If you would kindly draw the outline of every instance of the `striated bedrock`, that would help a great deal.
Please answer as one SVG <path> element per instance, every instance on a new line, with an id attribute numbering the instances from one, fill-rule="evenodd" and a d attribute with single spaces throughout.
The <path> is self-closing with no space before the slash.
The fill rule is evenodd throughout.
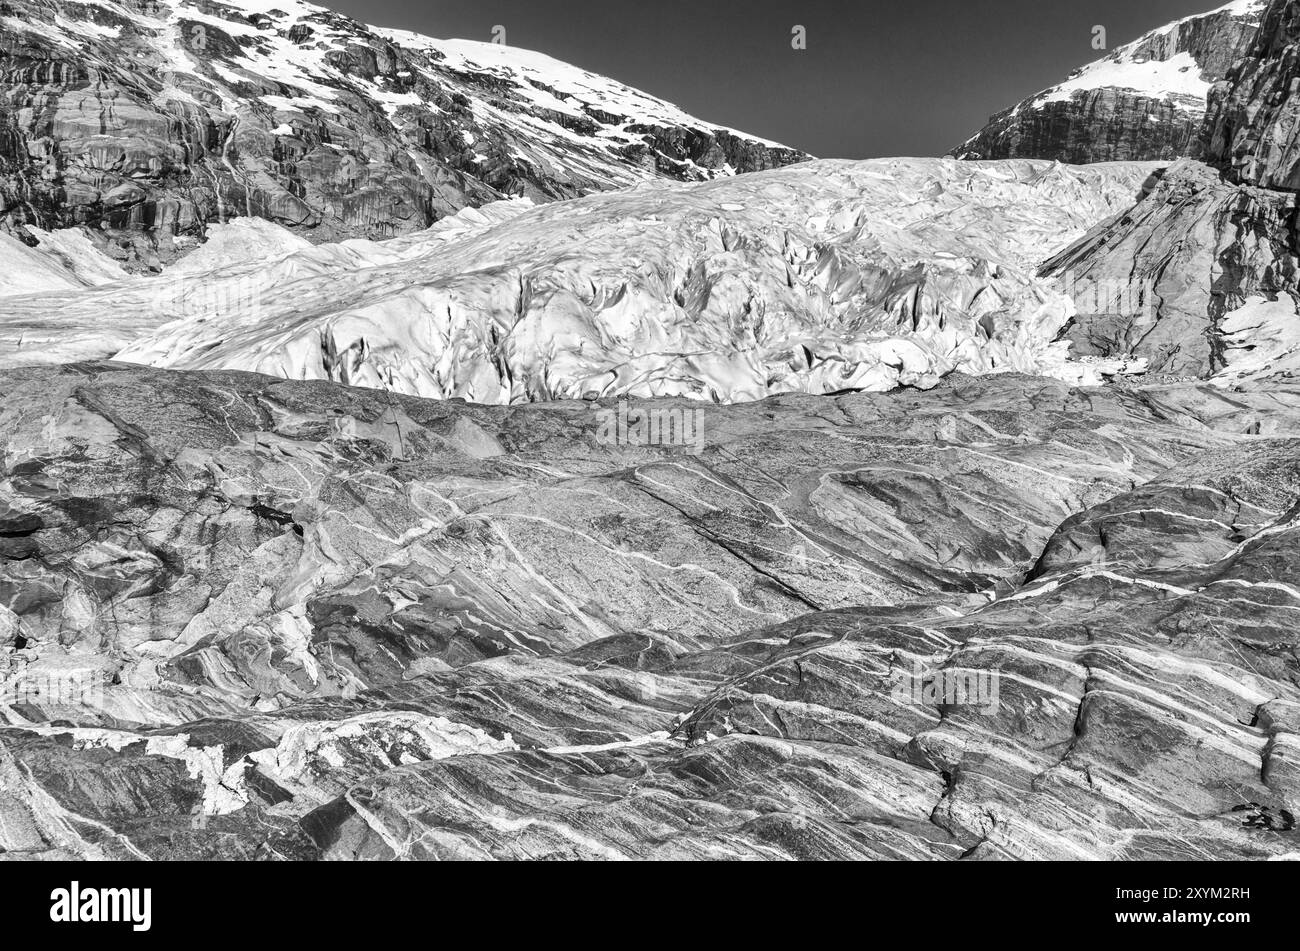
<path id="1" fill-rule="evenodd" d="M 1238 0 L 1221 8 L 1166 25 L 1120 47 L 1103 58 L 1076 70 L 1065 80 L 992 117 L 986 126 L 951 153 L 965 159 L 1038 158 L 1081 164 L 1101 161 L 1172 160 L 1194 153 L 1210 90 L 1250 48 L 1268 0 Z"/>
<path id="2" fill-rule="evenodd" d="M 1024 160 L 984 163 L 934 159 L 824 161 L 699 183 L 649 186 L 532 207 L 524 202 L 498 202 L 442 220 L 434 229 L 382 242 L 355 241 L 237 256 L 243 242 L 214 227 L 218 238 L 161 275 L 111 285 L 0 298 L 0 367 L 104 358 L 179 369 L 233 369 L 383 388 L 414 395 L 497 404 L 594 396 L 685 396 L 710 402 L 744 401 L 789 391 L 820 392 L 932 385 L 946 373 L 1014 370 L 1096 382 L 1113 367 L 1071 360 L 1069 346 L 1056 338 L 1076 309 L 1060 283 L 1034 275 L 1042 260 L 1131 204 L 1160 167 L 1155 163 L 1111 163 L 1082 167 Z"/>
<path id="3" fill-rule="evenodd" d="M 1295 628 L 1300 489 L 1300 391 L 1286 386 L 1081 388 L 1030 376 L 952 377 L 928 392 L 781 397 L 728 407 L 669 400 L 491 407 L 232 372 L 182 372 L 90 363 L 0 372 L 0 676 L 0 856 L 147 858 L 1259 858 L 1294 854 L 1300 715 Z"/>
<path id="4" fill-rule="evenodd" d="M 0 12 L 0 220 L 12 229 L 85 226 L 132 267 L 151 269 L 191 247 L 208 222 L 256 215 L 299 230 L 316 241 L 387 237 L 417 230 L 460 209 L 514 195 L 550 201 L 660 178 L 695 180 L 782 165 L 808 158 L 803 153 L 701 121 L 651 96 L 539 54 L 495 44 L 436 39 L 372 27 L 300 0 L 98 0 L 87 2 L 8 0 Z"/>

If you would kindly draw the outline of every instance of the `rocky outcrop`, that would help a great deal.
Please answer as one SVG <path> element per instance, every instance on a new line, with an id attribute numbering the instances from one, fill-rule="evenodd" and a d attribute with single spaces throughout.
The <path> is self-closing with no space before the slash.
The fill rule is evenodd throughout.
<path id="1" fill-rule="evenodd" d="M 1117 49 L 1104 58 L 1075 71 L 1066 81 L 1043 91 L 992 117 L 987 126 L 951 153 L 963 159 L 1043 158 L 1072 163 L 1125 160 L 1172 160 L 1195 152 L 1209 91 L 1251 47 L 1267 0 L 1239 0 L 1219 9 L 1171 23 Z"/>
<path id="2" fill-rule="evenodd" d="M 0 13 L 0 221 L 10 227 L 87 228 L 109 252 L 136 268 L 155 268 L 193 247 L 209 223 L 240 216 L 262 216 L 322 242 L 352 237 L 384 238 L 416 231 L 462 208 L 515 195 L 543 202 L 659 178 L 693 180 L 782 165 L 806 158 L 802 153 L 709 125 L 643 93 L 534 53 L 488 43 L 445 41 L 370 27 L 300 0 L 268 5 L 211 0 L 56 2 L 8 0 Z"/>
<path id="3" fill-rule="evenodd" d="M 0 846 L 10 858 L 1266 858 L 1300 853 L 1294 817 L 1300 795 L 1295 573 L 1300 569 L 1300 392 L 1275 385 L 1227 395 L 1205 386 L 1086 389 L 1012 374 L 948 380 L 929 392 L 782 397 L 734 407 L 651 400 L 488 407 L 237 373 L 174 372 L 103 363 L 0 372 Z"/>

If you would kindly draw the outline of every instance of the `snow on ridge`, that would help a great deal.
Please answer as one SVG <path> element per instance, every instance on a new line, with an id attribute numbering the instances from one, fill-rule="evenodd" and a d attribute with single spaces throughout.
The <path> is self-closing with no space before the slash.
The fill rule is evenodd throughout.
<path id="1" fill-rule="evenodd" d="M 1232 0 L 1228 3 L 1205 13 L 1190 15 L 1174 22 L 1168 28 L 1175 27 L 1205 17 L 1225 13 L 1237 16 L 1244 16 L 1261 13 L 1267 7 L 1269 0 Z"/>
<path id="2" fill-rule="evenodd" d="M 1035 102 L 1069 101 L 1075 92 L 1111 87 L 1134 90 L 1158 98 L 1171 98 L 1176 102 L 1184 98 L 1197 100 L 1197 105 L 1203 105 L 1213 84 L 1201 78 L 1201 69 L 1189 52 L 1184 51 L 1167 60 L 1150 60 L 1140 61 L 1119 57 L 1100 60 L 1084 68 L 1064 82 L 1040 94 Z"/>
<path id="3" fill-rule="evenodd" d="M 93 0 L 138 25 L 134 40 L 160 59 L 151 70 L 163 88 L 139 87 L 137 95 L 152 97 L 152 106 L 167 112 L 170 102 L 203 109 L 218 103 L 221 110 L 240 117 L 239 134 L 261 129 L 275 136 L 334 122 L 350 130 L 346 137 L 332 132 L 327 141 L 381 143 L 382 152 L 404 167 L 410 147 L 425 155 L 415 116 L 438 117 L 440 132 L 453 136 L 465 125 L 480 145 L 429 160 L 454 167 L 474 182 L 465 193 L 495 189 L 495 160 L 515 169 L 530 195 L 568 195 L 629 186 L 654 178 L 708 179 L 806 156 L 767 139 L 696 118 L 674 105 L 626 85 L 537 52 L 495 43 L 438 39 L 407 31 L 371 26 L 304 0 L 176 0 L 143 13 L 116 0 Z M 87 49 L 94 58 L 113 58 L 107 28 L 76 19 L 87 11 L 66 7 L 37 32 L 50 44 Z M 401 51 L 396 73 L 349 69 L 345 50 L 358 44 L 375 48 L 378 60 L 389 62 L 382 48 L 390 43 Z M 196 51 L 187 32 L 207 29 L 234 39 Z M 466 113 L 446 116 L 442 94 L 466 96 Z M 731 135 L 703 158 L 696 149 L 702 139 Z M 259 160 L 235 157 L 228 171 L 238 176 Z M 451 183 L 444 190 L 453 206 L 465 199 Z M 700 133 L 675 142 L 674 127 Z M 782 150 L 769 162 L 764 151 Z M 295 26 L 309 30 L 289 36 Z"/>
<path id="4" fill-rule="evenodd" d="M 436 50 L 445 56 L 445 62 L 450 68 L 500 71 L 511 76 L 525 92 L 546 99 L 545 107 L 568 112 L 565 102 L 531 85 L 537 83 L 605 112 L 622 116 L 632 123 L 665 123 L 722 130 L 772 148 L 786 148 L 782 144 L 700 119 L 644 91 L 539 52 L 509 45 L 463 39 L 437 40 L 415 34 L 368 27 L 404 46 L 408 42 L 419 45 L 415 48 Z"/>
<path id="5" fill-rule="evenodd" d="M 514 79 L 522 92 L 542 108 L 578 115 L 583 113 L 533 84 L 541 84 L 594 108 L 624 117 L 629 123 L 662 123 L 722 131 L 770 148 L 788 148 L 781 143 L 696 117 L 668 102 L 643 91 L 538 52 L 514 46 L 463 39 L 439 39 L 411 31 L 357 23 L 360 28 L 411 51 L 425 50 L 440 53 L 449 68 L 473 71 L 488 70 L 506 73 Z M 312 74 L 331 72 L 314 51 L 268 37 L 276 48 L 278 64 L 246 48 L 243 54 L 264 76 L 297 86 L 318 100 L 332 98 L 327 88 L 313 81 Z M 265 15 L 285 26 L 312 17 L 347 16 L 304 0 L 215 0 L 218 5 L 246 13 Z M 179 0 L 165 19 L 174 25 L 182 13 L 185 19 L 207 23 L 232 35 L 266 37 L 257 27 L 205 12 L 186 0 Z M 315 20 L 312 27 L 328 36 L 325 25 Z M 111 0 L 94 0 L 116 9 L 121 5 Z M 393 102 L 385 106 L 408 104 Z"/>
<path id="6" fill-rule="evenodd" d="M 1130 43 L 1118 47 L 1106 56 L 1078 68 L 1063 82 L 1041 91 L 1028 101 L 1037 104 L 1070 100 L 1074 93 L 1106 88 L 1128 89 L 1154 98 L 1165 98 L 1182 108 L 1199 108 L 1203 105 L 1213 84 L 1205 79 L 1201 69 L 1190 52 L 1182 51 L 1165 60 L 1140 56 L 1139 52 L 1152 37 L 1169 35 L 1188 23 L 1224 13 L 1239 17 L 1262 13 L 1269 0 L 1233 0 L 1228 4 L 1208 12 L 1190 15 L 1149 31 Z"/>

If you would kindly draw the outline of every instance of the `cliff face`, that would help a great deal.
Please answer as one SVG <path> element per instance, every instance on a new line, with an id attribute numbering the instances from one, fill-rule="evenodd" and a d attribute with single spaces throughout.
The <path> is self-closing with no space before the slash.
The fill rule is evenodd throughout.
<path id="1" fill-rule="evenodd" d="M 353 237 L 381 238 L 418 230 L 452 212 L 509 196 L 561 199 L 659 177 L 694 180 L 788 164 L 806 155 L 703 122 L 645 94 L 538 54 L 493 44 L 439 40 L 367 26 L 298 0 L 59 2 L 7 0 L 0 5 L 0 221 L 10 229 L 87 226 L 121 259 L 145 267 L 169 260 L 201 234 L 206 223 L 239 215 L 264 217 L 322 241 Z"/>
<path id="2" fill-rule="evenodd" d="M 1152 370 L 1182 376 L 1206 376 L 1223 368 L 1218 322 L 1256 295 L 1275 297 L 1295 287 L 1300 263 L 1292 230 L 1296 206 L 1294 195 L 1224 181 L 1218 171 L 1186 158 L 1170 168 L 1150 196 L 1126 213 L 1099 226 L 1078 243 L 1047 261 L 1042 275 L 1057 278 L 1068 288 L 1084 288 L 1089 292 L 1074 295 L 1078 312 L 1065 333 L 1077 354 L 1146 359 Z"/>
<path id="3" fill-rule="evenodd" d="M 1276 2 L 1269 7 L 1256 43 L 1246 58 L 1233 70 L 1230 81 L 1215 89 L 1211 98 L 1211 109 L 1201 135 L 1201 155 L 1205 161 L 1225 169 L 1233 181 L 1275 189 L 1300 191 L 1300 97 L 1296 96 L 1300 82 L 1300 4 Z"/>
<path id="4" fill-rule="evenodd" d="M 1230 68 L 1249 49 L 1258 28 L 1265 0 L 1239 0 L 1220 9 L 1166 25 L 1074 72 L 1069 78 L 992 117 L 987 126 L 951 153 L 963 159 L 1044 158 L 1077 164 L 1121 160 L 1172 160 L 1194 151 L 1211 84 L 1223 79 Z"/>

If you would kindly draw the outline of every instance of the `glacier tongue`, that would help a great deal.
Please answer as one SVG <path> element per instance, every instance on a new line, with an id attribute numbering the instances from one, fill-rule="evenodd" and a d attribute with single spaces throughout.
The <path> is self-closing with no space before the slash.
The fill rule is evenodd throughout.
<path id="1" fill-rule="evenodd" d="M 818 393 L 932 385 L 946 372 L 1024 371 L 1096 383 L 1098 366 L 1068 361 L 1068 345 L 1055 340 L 1075 310 L 1061 283 L 1035 277 L 1036 264 L 1099 222 L 1130 206 L 1157 164 L 1125 163 L 1078 168 L 1033 161 L 972 163 L 921 158 L 859 162 L 825 161 L 694 185 L 649 186 L 533 208 L 523 203 L 498 203 L 425 232 L 388 242 L 347 241 L 197 274 L 174 271 L 130 286 L 120 301 L 110 289 L 64 303 L 64 320 L 90 328 L 127 301 L 136 309 L 145 293 L 158 326 L 116 351 L 115 359 L 161 367 L 250 370 L 296 379 L 325 379 L 435 398 L 458 397 L 489 404 L 616 395 L 679 396 L 733 403 L 791 390 Z"/>

